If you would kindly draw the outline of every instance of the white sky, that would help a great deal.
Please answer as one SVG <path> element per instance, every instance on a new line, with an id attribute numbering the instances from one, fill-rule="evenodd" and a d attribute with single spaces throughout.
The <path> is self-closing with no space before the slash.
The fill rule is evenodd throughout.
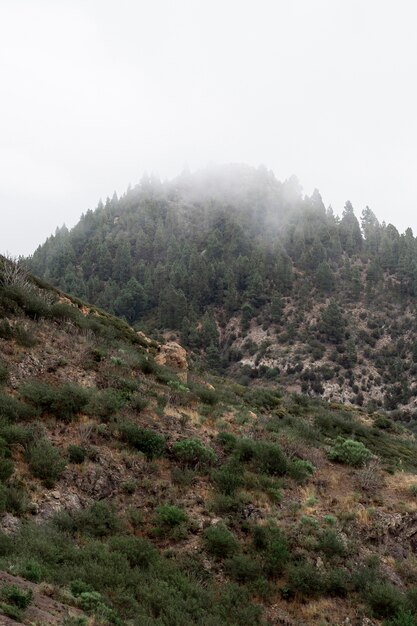
<path id="1" fill-rule="evenodd" d="M 30 254 L 60 224 L 74 225 L 82 212 L 97 205 L 98 200 L 139 181 L 144 171 L 159 173 L 162 178 L 176 176 L 186 164 L 193 170 L 211 162 L 243 162 L 270 167 L 281 180 L 295 173 L 308 194 L 318 186 L 324 201 L 340 213 L 346 199 L 351 199 L 358 215 L 367 203 L 381 220 L 390 221 L 403 230 L 409 225 L 417 232 L 417 2 L 411 0 L 29 0 L 0 0 L 0 252 Z"/>

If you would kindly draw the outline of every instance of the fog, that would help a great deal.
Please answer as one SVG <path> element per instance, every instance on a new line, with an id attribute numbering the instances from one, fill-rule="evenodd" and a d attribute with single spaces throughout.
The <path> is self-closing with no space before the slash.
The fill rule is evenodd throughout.
<path id="1" fill-rule="evenodd" d="M 2 0 L 0 4 L 0 253 L 29 254 L 59 225 L 74 226 L 82 212 L 97 205 L 98 200 L 138 182 L 145 171 L 171 178 L 184 168 L 199 169 L 209 162 L 263 164 L 282 181 L 295 173 L 308 195 L 317 186 L 325 203 L 339 213 L 349 198 L 358 213 L 368 204 L 381 220 L 394 223 L 401 231 L 410 225 L 416 232 L 417 164 L 417 88 L 416 84 L 417 44 L 415 33 L 417 6 L 413 1 L 291 0 L 200 0 L 106 1 L 84 0 L 36 1 Z"/>

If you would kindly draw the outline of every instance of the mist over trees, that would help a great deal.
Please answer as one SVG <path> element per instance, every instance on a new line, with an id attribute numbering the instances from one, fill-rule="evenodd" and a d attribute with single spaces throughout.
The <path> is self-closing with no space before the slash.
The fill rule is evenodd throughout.
<path id="1" fill-rule="evenodd" d="M 31 270 L 64 289 L 114 312 L 132 322 L 153 314 L 158 326 L 180 329 L 211 307 L 223 307 L 229 316 L 246 305 L 246 316 L 292 290 L 295 272 L 300 283 L 299 272 L 324 295 L 332 293 L 342 277 L 353 298 L 359 297 L 362 288 L 357 262 L 366 270 L 365 288 L 369 291 L 377 288 L 386 273 L 395 277 L 395 291 L 401 296 L 417 294 L 417 244 L 410 228 L 401 236 L 393 225 L 380 224 L 369 207 L 363 211 L 360 225 L 350 202 L 346 202 L 341 219 L 325 208 L 319 193 L 315 191 L 311 197 L 304 197 L 295 178 L 280 184 L 266 168 L 257 170 L 244 166 L 231 166 L 227 168 L 212 168 L 192 175 L 185 173 L 173 181 L 164 183 L 149 177 L 119 198 L 115 195 L 93 211 L 89 210 L 72 230 L 62 227 L 38 249 L 30 260 Z M 275 302 L 270 315 L 277 316 Z"/>
<path id="2" fill-rule="evenodd" d="M 378 388 L 378 401 L 391 409 L 410 400 L 415 369 L 415 297 L 417 293 L 417 241 L 410 228 L 403 235 L 391 224 L 380 223 L 374 213 L 366 206 L 359 221 L 348 200 L 339 219 L 330 207 L 326 209 L 317 190 L 309 197 L 303 196 L 296 178 L 281 183 L 265 168 L 254 169 L 247 166 L 212 167 L 195 174 L 184 173 L 169 183 L 147 177 L 119 198 L 115 195 L 86 213 L 73 229 L 60 228 L 28 259 L 31 271 L 64 290 L 125 318 L 131 324 L 138 322 L 147 332 L 167 330 L 177 331 L 183 344 L 189 349 L 203 351 L 209 368 L 222 371 L 240 360 L 245 353 L 254 365 L 241 367 L 246 376 L 282 377 L 291 374 L 304 390 L 322 394 L 326 380 L 333 380 L 345 390 L 345 380 L 360 404 L 364 393 Z M 262 358 L 270 353 L 269 345 L 285 346 L 281 360 L 286 370 L 263 364 Z M 245 340 L 253 323 L 276 336 L 260 345 L 253 345 L 252 339 Z M 373 364 L 366 375 L 355 369 L 361 363 Z M 234 318 L 239 328 L 226 330 Z"/>

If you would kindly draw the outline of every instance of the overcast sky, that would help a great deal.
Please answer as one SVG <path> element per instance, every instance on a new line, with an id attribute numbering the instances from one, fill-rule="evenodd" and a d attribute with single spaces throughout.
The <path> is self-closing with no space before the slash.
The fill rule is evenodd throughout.
<path id="1" fill-rule="evenodd" d="M 308 195 L 317 186 L 325 203 L 340 213 L 347 198 L 351 200 L 358 215 L 366 204 L 381 218 L 403 230 L 409 225 L 417 232 L 417 2 L 410 0 L 125 0 L 0 0 L 0 253 L 29 254 L 59 225 L 74 226 L 82 212 L 97 205 L 98 200 L 138 182 L 145 171 L 159 173 L 162 178 L 176 176 L 186 164 L 192 171 L 210 162 L 242 162 L 270 167 L 281 181 L 295 173 Z"/>

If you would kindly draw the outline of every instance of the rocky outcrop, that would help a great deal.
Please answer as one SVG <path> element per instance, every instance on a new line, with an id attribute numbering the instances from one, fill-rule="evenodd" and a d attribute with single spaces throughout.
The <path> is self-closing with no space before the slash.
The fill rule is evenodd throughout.
<path id="1" fill-rule="evenodd" d="M 158 353 L 155 358 L 155 361 L 160 365 L 174 369 L 177 373 L 180 379 L 186 381 L 188 367 L 187 356 L 187 352 L 179 343 L 172 341 L 159 346 Z"/>

